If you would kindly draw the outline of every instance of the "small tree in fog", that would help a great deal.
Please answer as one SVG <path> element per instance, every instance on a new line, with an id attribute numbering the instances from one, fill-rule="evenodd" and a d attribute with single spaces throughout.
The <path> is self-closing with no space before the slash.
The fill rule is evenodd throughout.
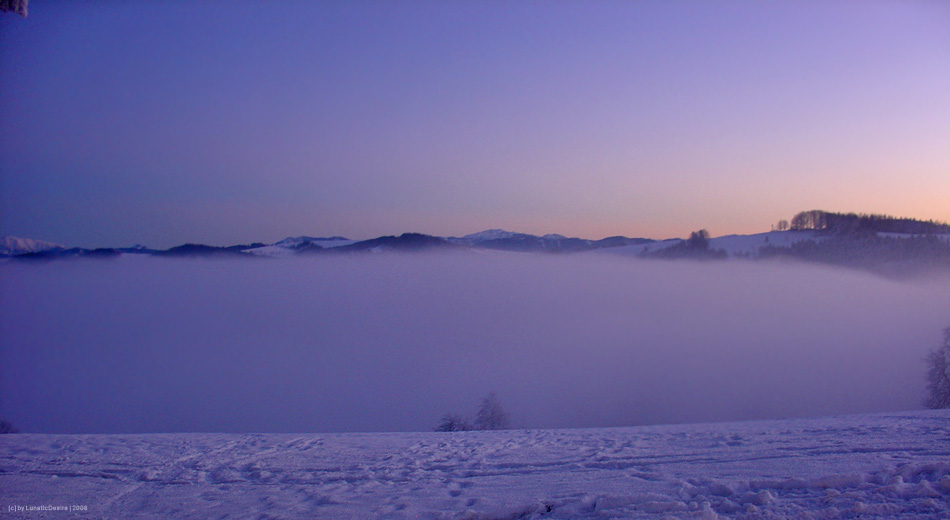
<path id="1" fill-rule="evenodd" d="M 686 245 L 689 250 L 694 250 L 705 251 L 709 249 L 710 245 L 709 241 L 710 239 L 710 233 L 705 229 L 700 229 L 702 230 L 692 232 L 686 242 Z"/>
<path id="2" fill-rule="evenodd" d="M 932 351 L 928 357 L 928 395 L 925 405 L 932 409 L 950 408 L 950 326 L 944 332 L 944 341 L 942 346 Z"/>
<path id="3" fill-rule="evenodd" d="M 469 431 L 473 429 L 471 422 L 457 414 L 448 413 L 443 416 L 438 427 L 437 426 L 435 431 L 444 432 Z"/>
<path id="4" fill-rule="evenodd" d="M 476 429 L 485 430 L 497 430 L 509 428 L 509 419 L 507 414 L 503 409 L 495 393 L 494 392 L 483 398 L 475 420 L 475 425 Z"/>
<path id="5" fill-rule="evenodd" d="M 4 419 L 0 419 L 0 434 L 19 433 L 19 431 L 10 423 Z"/>

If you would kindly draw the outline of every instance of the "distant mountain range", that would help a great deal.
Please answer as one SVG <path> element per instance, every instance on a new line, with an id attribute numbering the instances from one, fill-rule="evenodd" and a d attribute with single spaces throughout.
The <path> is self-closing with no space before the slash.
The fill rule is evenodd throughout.
<path id="1" fill-rule="evenodd" d="M 683 258 L 706 259 L 737 257 L 744 258 L 770 258 L 783 257 L 862 268 L 890 274 L 910 272 L 933 267 L 950 270 L 950 225 L 936 222 L 872 215 L 839 214 L 815 210 L 796 214 L 790 226 L 787 221 L 779 222 L 778 230 L 750 235 L 730 235 L 712 238 L 704 230 L 693 233 L 689 239 L 658 240 L 617 236 L 594 240 L 551 234 L 540 236 L 497 229 L 491 229 L 461 237 L 440 237 L 416 233 L 380 237 L 358 241 L 339 236 L 325 237 L 300 236 L 287 238 L 271 244 L 257 243 L 220 247 L 201 244 L 186 244 L 163 250 L 155 250 L 139 245 L 127 248 L 72 248 L 45 241 L 3 236 L 0 257 L 23 261 L 68 258 L 111 258 L 129 254 L 164 257 L 278 257 L 372 253 L 392 251 L 461 250 L 490 250 L 529 253 L 576 253 L 595 252 L 647 258 Z"/>
<path id="2" fill-rule="evenodd" d="M 0 257 L 26 259 L 47 259 L 69 257 L 118 255 L 122 253 L 172 257 L 205 256 L 247 256 L 284 257 L 294 255 L 303 255 L 393 251 L 416 251 L 434 249 L 484 249 L 520 252 L 548 252 L 557 253 L 576 252 L 652 244 L 671 244 L 680 240 L 663 241 L 641 238 L 613 237 L 597 240 L 571 238 L 553 234 L 541 236 L 494 229 L 460 237 L 440 237 L 416 233 L 407 233 L 397 236 L 385 236 L 359 241 L 338 236 L 330 237 L 315 237 L 305 236 L 289 237 L 272 244 L 254 243 L 222 247 L 189 243 L 163 250 L 156 250 L 139 245 L 127 248 L 105 248 L 95 249 L 71 248 L 50 242 L 12 237 L 4 237 Z"/>

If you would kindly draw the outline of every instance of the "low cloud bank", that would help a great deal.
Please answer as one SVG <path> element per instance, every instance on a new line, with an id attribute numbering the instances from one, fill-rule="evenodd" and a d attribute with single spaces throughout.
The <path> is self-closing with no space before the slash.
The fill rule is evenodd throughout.
<path id="1" fill-rule="evenodd" d="M 394 254 L 254 262 L 234 260 L 140 258 L 0 266 L 0 416 L 28 432 L 168 432 L 172 431 L 279 432 L 429 430 L 445 412 L 472 413 L 480 397 L 495 390 L 517 427 L 588 427 L 856 413 L 919 408 L 924 395 L 923 358 L 950 320 L 950 277 L 901 283 L 858 272 L 791 263 L 641 261 L 589 255 L 553 256 L 461 252 L 444 254 Z"/>

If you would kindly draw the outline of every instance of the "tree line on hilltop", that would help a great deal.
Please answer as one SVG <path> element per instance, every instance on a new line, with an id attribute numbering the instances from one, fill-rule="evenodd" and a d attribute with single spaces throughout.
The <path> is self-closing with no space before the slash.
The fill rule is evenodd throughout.
<path id="1" fill-rule="evenodd" d="M 900 218 L 884 215 L 872 214 L 836 213 L 819 210 L 811 210 L 797 213 L 788 225 L 789 229 L 796 231 L 810 230 L 825 231 L 840 234 L 873 233 L 927 234 L 941 234 L 950 233 L 950 224 L 932 220 L 926 221 L 908 218 Z M 783 227 L 780 222 L 779 228 Z"/>

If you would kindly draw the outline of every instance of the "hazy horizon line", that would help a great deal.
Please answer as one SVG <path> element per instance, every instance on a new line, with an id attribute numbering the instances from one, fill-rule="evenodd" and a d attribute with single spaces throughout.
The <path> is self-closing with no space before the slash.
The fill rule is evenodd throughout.
<path id="1" fill-rule="evenodd" d="M 575 239 L 595 241 L 616 237 L 651 240 L 659 242 L 669 240 L 685 240 L 687 237 L 671 237 L 657 238 L 645 236 L 632 236 L 620 234 L 608 235 L 598 238 L 566 235 L 554 232 L 541 234 L 518 231 L 502 228 L 486 228 L 472 233 L 444 235 L 427 233 L 415 231 L 406 231 L 398 233 L 388 233 L 366 237 L 357 237 L 334 233 L 328 234 L 288 234 L 283 238 L 273 242 L 261 240 L 241 241 L 237 243 L 224 243 L 220 246 L 215 242 L 182 241 L 176 242 L 177 245 L 196 244 L 218 247 L 262 243 L 266 245 L 271 245 L 284 239 L 303 237 L 318 239 L 340 238 L 357 242 L 388 236 L 400 236 L 404 234 L 417 234 L 447 239 L 452 238 L 461 239 L 474 234 L 489 231 L 501 231 L 516 234 L 540 237 L 558 235 L 567 239 Z M 47 242 L 70 248 L 75 247 L 86 248 L 86 246 L 79 245 L 63 244 L 56 241 L 32 236 L 25 236 L 6 234 L 1 236 L 5 238 L 11 238 Z M 777 231 L 773 229 L 752 233 L 727 233 L 710 237 L 717 238 L 729 236 L 746 236 Z M 133 247 L 139 245 L 150 248 L 150 246 L 138 242 L 131 245 L 104 246 L 90 247 L 91 248 L 120 248 Z"/>
<path id="2" fill-rule="evenodd" d="M 385 233 L 368 236 L 357 236 L 341 233 L 288 234 L 274 241 L 260 240 L 244 240 L 231 243 L 196 240 L 177 240 L 165 249 L 188 244 L 197 244 L 218 247 L 260 243 L 270 245 L 289 238 L 305 237 L 312 238 L 331 238 L 338 237 L 357 242 L 388 236 L 399 236 L 405 234 L 418 234 L 443 238 L 464 238 L 471 235 L 491 231 L 497 231 L 541 237 L 552 235 L 558 235 L 568 239 L 577 239 L 595 241 L 616 237 L 662 241 L 678 239 L 685 241 L 686 237 L 670 236 L 659 238 L 641 235 L 611 234 L 598 238 L 592 238 L 562 234 L 557 232 L 547 233 L 534 233 L 499 227 L 486 227 L 474 232 L 463 234 L 441 234 L 416 231 L 405 231 L 394 233 Z M 152 249 L 153 247 L 136 240 L 134 244 L 98 246 L 67 244 L 54 240 L 16 234 L 2 234 L 0 237 L 31 240 L 46 242 L 69 248 L 104 249 L 124 248 L 141 246 Z M 950 225 L 946 222 L 936 219 L 927 219 L 910 216 L 897 216 L 885 214 L 819 210 L 807 210 L 799 213 L 815 211 L 846 215 L 871 216 L 934 223 L 940 225 Z M 732 236 L 748 236 L 778 231 L 773 223 L 771 229 L 749 233 L 733 232 L 718 234 L 710 234 L 711 239 Z M 709 231 L 708 227 L 701 227 L 693 231 L 705 230 Z M 786 231 L 796 231 L 791 228 Z"/>

